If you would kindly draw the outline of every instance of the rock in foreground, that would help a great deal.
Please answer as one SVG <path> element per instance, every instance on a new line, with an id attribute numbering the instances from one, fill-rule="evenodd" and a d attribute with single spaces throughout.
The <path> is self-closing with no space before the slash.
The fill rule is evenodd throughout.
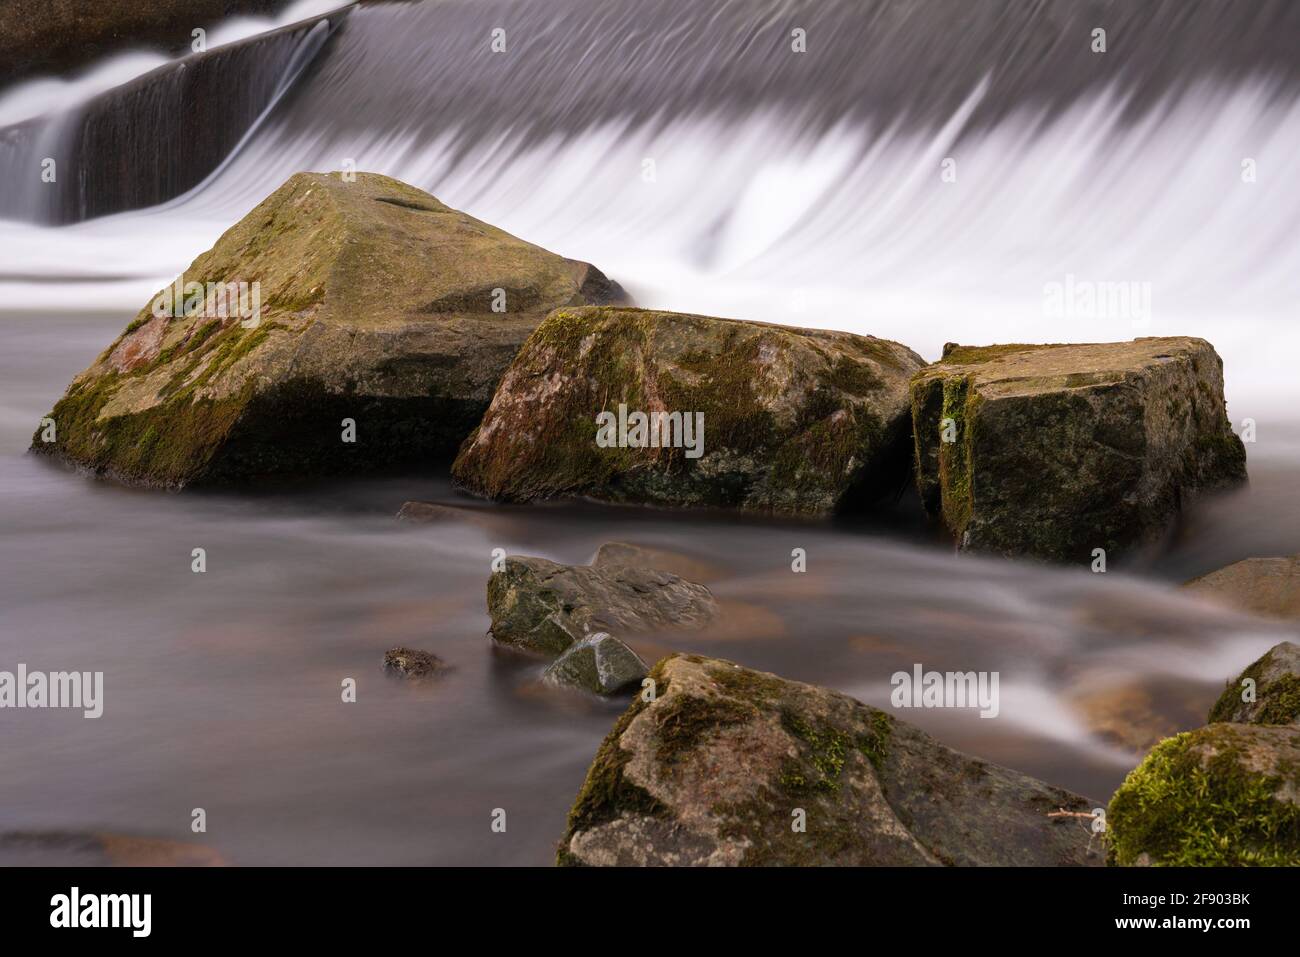
<path id="1" fill-rule="evenodd" d="M 657 311 L 609 307 L 556 310 L 531 337 L 507 372 L 481 424 L 454 462 L 453 477 L 468 490 L 497 500 L 523 501 L 578 494 L 611 501 L 680 506 L 717 506 L 816 514 L 871 500 L 906 483 L 909 379 L 923 361 L 903 345 L 871 337 Z"/>
<path id="2" fill-rule="evenodd" d="M 1292 728 L 1213 723 L 1198 730 L 1180 734 L 1161 743 L 1127 778 L 1110 802 L 1107 818 L 1111 858 L 1116 864 L 1177 866 L 1300 865 L 1300 733 Z"/>
<path id="3" fill-rule="evenodd" d="M 714 659 L 671 655 L 652 670 L 657 694 L 650 704 L 639 694 L 599 749 L 572 810 L 558 863 L 584 865 L 1071 865 L 1101 863 L 1085 819 L 1046 816 L 1059 809 L 1088 813 L 1093 807 L 1084 798 L 946 748 L 917 729 L 843 695 Z"/>
<path id="4" fill-rule="evenodd" d="M 660 570 L 624 566 L 604 567 L 563 565 L 538 557 L 506 556 L 501 569 L 492 573 L 487 586 L 487 607 L 492 620 L 491 633 L 496 641 L 535 652 L 558 655 L 591 633 L 602 631 L 616 636 L 676 629 L 694 629 L 706 626 L 717 615 L 717 605 L 708 588 Z"/>
<path id="5" fill-rule="evenodd" d="M 1287 557 L 1251 558 L 1240 561 L 1195 579 L 1185 584 L 1187 590 L 1211 600 L 1249 613 L 1291 619 L 1300 619 L 1300 554 Z"/>
<path id="6" fill-rule="evenodd" d="M 648 672 L 646 665 L 636 654 L 622 642 L 603 632 L 598 632 L 580 640 L 569 646 L 543 673 L 543 680 L 561 687 L 576 688 L 603 695 L 612 695 L 640 684 Z"/>
<path id="7" fill-rule="evenodd" d="M 562 258 L 444 205 L 416 188 L 381 175 L 360 173 L 347 182 L 340 174 L 295 174 L 189 266 L 180 297 L 173 286 L 147 304 L 118 340 L 75 380 L 53 410 L 54 441 L 44 426 L 36 431 L 32 447 L 128 482 L 166 487 L 232 482 L 270 475 L 356 471 L 451 456 L 482 415 L 505 368 L 529 333 L 557 306 L 607 301 L 621 292 L 592 266 Z"/>
<path id="8" fill-rule="evenodd" d="M 961 548 L 1068 562 L 1090 562 L 1094 548 L 1105 548 L 1110 559 L 1158 538 L 1192 493 L 1229 486 L 1246 480 L 1244 445 L 1230 428 L 1225 408 L 1221 360 L 1210 344 L 1197 338 L 1178 337 L 1083 345 L 946 346 L 943 359 L 918 374 L 911 385 L 918 486 L 927 511 L 941 518 Z"/>
<path id="9" fill-rule="evenodd" d="M 1248 667 L 1234 680 L 1229 683 L 1209 713 L 1208 721 L 1263 725 L 1289 725 L 1300 728 L 1300 645 L 1290 642 L 1281 642 Z"/>

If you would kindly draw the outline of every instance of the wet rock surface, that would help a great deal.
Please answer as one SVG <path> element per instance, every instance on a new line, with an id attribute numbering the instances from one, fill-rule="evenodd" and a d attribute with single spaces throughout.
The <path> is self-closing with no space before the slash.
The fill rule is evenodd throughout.
<path id="1" fill-rule="evenodd" d="M 500 570 L 493 572 L 487 585 L 487 607 L 492 620 L 491 635 L 498 642 L 537 653 L 557 655 L 590 634 L 601 631 L 617 636 L 668 630 L 704 628 L 717 615 L 717 604 L 707 588 L 665 571 L 624 566 L 608 567 L 562 565 L 540 557 L 506 556 Z"/>
<path id="2" fill-rule="evenodd" d="M 498 500 L 528 501 L 572 494 L 625 503 L 720 507 L 822 515 L 872 501 L 905 485 L 908 467 L 908 379 L 924 362 L 906 346 L 874 337 L 631 308 L 557 309 L 531 336 L 507 372 L 481 424 L 456 458 L 452 476 L 468 491 Z"/>
<path id="3" fill-rule="evenodd" d="M 660 661 L 649 675 L 656 685 L 653 702 L 640 693 L 601 745 L 571 812 L 557 862 L 569 865 L 1080 865 L 1101 863 L 1101 851 L 1084 818 L 1047 816 L 1062 810 L 1086 815 L 1094 805 L 1080 796 L 946 748 L 916 728 L 836 692 L 740 667 L 719 659 L 674 655 Z"/>
<path id="4" fill-rule="evenodd" d="M 1082 345 L 945 346 L 944 358 L 917 374 L 911 387 L 918 488 L 927 511 L 942 521 L 962 549 L 1067 562 L 1087 563 L 1099 547 L 1112 559 L 1157 540 L 1194 493 L 1236 485 L 1246 479 L 1244 445 L 1231 431 L 1225 408 L 1221 359 L 1209 343 L 1189 336 Z"/>
<path id="5" fill-rule="evenodd" d="M 382 175 L 297 173 L 193 262 L 182 278 L 203 288 L 161 291 L 93 365 L 77 377 L 52 412 L 57 440 L 48 443 L 38 428 L 31 448 L 127 482 L 165 487 L 246 482 L 256 478 L 367 471 L 402 464 L 447 460 L 475 426 L 519 346 L 553 307 L 588 303 L 587 295 L 615 295 L 616 284 L 596 282 L 594 266 L 565 259 L 446 206 L 421 190 Z"/>

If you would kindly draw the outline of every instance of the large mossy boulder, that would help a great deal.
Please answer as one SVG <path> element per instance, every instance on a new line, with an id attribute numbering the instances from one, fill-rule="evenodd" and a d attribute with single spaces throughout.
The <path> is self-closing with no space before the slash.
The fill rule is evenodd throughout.
<path id="1" fill-rule="evenodd" d="M 502 374 L 523 341 L 554 307 L 618 298 L 620 290 L 590 265 L 567 260 L 448 207 L 415 188 L 385 176 L 297 173 L 196 259 L 181 278 L 204 286 L 179 297 L 163 289 L 89 369 L 78 376 L 53 411 L 55 442 L 39 427 L 32 448 L 129 482 L 169 487 L 242 481 L 266 475 L 340 472 L 448 458 L 478 422 Z M 220 291 L 240 282 L 242 298 L 224 300 Z"/>
<path id="2" fill-rule="evenodd" d="M 905 483 L 908 464 L 908 379 L 924 362 L 905 346 L 873 337 L 639 309 L 606 307 L 557 310 L 535 331 L 508 370 L 482 422 L 454 462 L 453 477 L 469 491 L 499 500 L 524 501 L 567 495 L 671 506 L 716 506 L 815 514 L 870 500 Z"/>
<path id="3" fill-rule="evenodd" d="M 1292 728 L 1218 723 L 1168 739 L 1157 746 L 1127 778 L 1110 802 L 1107 817 L 1111 861 L 1117 864 L 1168 866 L 1300 865 L 1300 732 Z"/>
<path id="4" fill-rule="evenodd" d="M 557 862 L 572 865 L 1076 865 L 1102 863 L 1086 819 L 1056 814 L 1062 810 L 1087 815 L 1094 806 L 1082 797 L 944 747 L 918 729 L 841 694 L 713 659 L 670 655 L 651 670 L 654 687 L 639 693 L 599 748 L 571 812 Z"/>
<path id="5" fill-rule="evenodd" d="M 1300 646 L 1292 642 L 1282 642 L 1272 648 L 1249 666 L 1234 680 L 1229 682 L 1209 713 L 1208 721 L 1264 725 L 1289 725 L 1300 729 Z"/>
<path id="6" fill-rule="evenodd" d="M 1245 447 L 1231 429 L 1226 414 L 1221 360 L 1208 341 L 1176 336 L 1102 344 L 1054 345 L 945 346 L 943 358 L 915 376 L 911 388 L 918 488 L 927 511 L 941 519 L 962 549 L 1067 562 L 1090 562 L 1097 547 L 1113 558 L 1158 539 L 1192 493 L 1229 486 L 1246 480 Z"/>
<path id="7" fill-rule="evenodd" d="M 563 565 L 540 557 L 506 556 L 487 584 L 487 606 L 491 621 L 491 635 L 499 643 L 538 653 L 558 656 L 575 643 L 599 631 L 621 636 L 706 627 L 716 616 L 719 608 L 708 588 L 662 570 L 622 565 Z"/>
<path id="8" fill-rule="evenodd" d="M 1261 557 L 1242 560 L 1187 582 L 1183 587 L 1188 591 L 1214 602 L 1254 614 L 1289 619 L 1300 619 L 1300 554 L 1286 557 Z"/>

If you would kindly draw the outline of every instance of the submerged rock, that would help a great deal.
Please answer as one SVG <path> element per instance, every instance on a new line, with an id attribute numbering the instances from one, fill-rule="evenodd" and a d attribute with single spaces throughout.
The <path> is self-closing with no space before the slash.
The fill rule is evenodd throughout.
<path id="1" fill-rule="evenodd" d="M 1187 582 L 1183 588 L 1208 599 L 1249 613 L 1291 619 L 1300 619 L 1300 554 L 1287 557 L 1270 557 L 1245 559 Z"/>
<path id="2" fill-rule="evenodd" d="M 1125 780 L 1110 802 L 1107 817 L 1111 861 L 1123 865 L 1143 864 L 1177 866 L 1300 865 L 1300 733 L 1292 728 L 1218 723 L 1162 741 Z"/>
<path id="3" fill-rule="evenodd" d="M 591 562 L 593 566 L 606 568 L 627 567 L 653 568 L 667 571 L 688 579 L 707 582 L 720 576 L 721 570 L 715 565 L 679 552 L 621 542 L 611 542 L 600 545 Z"/>
<path id="4" fill-rule="evenodd" d="M 680 506 L 717 506 L 816 514 L 870 500 L 907 482 L 908 379 L 924 362 L 905 346 L 873 337 L 657 311 L 608 307 L 556 310 L 529 339 L 506 374 L 479 428 L 461 449 L 452 474 L 465 489 L 494 499 L 522 501 L 578 494 L 611 501 Z"/>
<path id="5" fill-rule="evenodd" d="M 605 567 L 564 565 L 538 557 L 506 556 L 501 569 L 492 573 L 487 586 L 487 607 L 492 620 L 491 635 L 498 642 L 540 653 L 558 655 L 592 632 L 602 631 L 621 635 L 680 629 L 699 629 L 709 624 L 717 613 L 717 604 L 707 588 L 665 571 L 625 566 Z"/>
<path id="6" fill-rule="evenodd" d="M 1084 798 L 946 748 L 914 727 L 836 692 L 698 656 L 669 656 L 651 671 L 656 693 L 652 703 L 639 694 L 600 747 L 572 809 L 557 860 L 564 865 L 1049 865 L 1101 863 L 1086 818 L 1047 816 L 1059 810 L 1088 814 L 1094 806 Z"/>
<path id="7" fill-rule="evenodd" d="M 1244 445 L 1230 428 L 1225 409 L 1221 360 L 1207 341 L 1176 336 L 1087 345 L 946 346 L 943 358 L 912 379 L 912 402 L 918 485 L 927 512 L 941 519 L 963 549 L 1072 562 L 1091 562 L 1093 549 L 1104 548 L 1110 558 L 1158 538 L 1191 493 L 1237 484 L 1246 478 Z"/>
<path id="8" fill-rule="evenodd" d="M 1300 646 L 1292 642 L 1282 642 L 1275 646 L 1248 667 L 1233 681 L 1229 682 L 1208 715 L 1208 722 L 1229 722 L 1259 725 L 1289 725 L 1300 728 Z"/>
<path id="9" fill-rule="evenodd" d="M 86 866 L 147 867 L 176 866 L 192 867 L 207 866 L 223 866 L 226 862 L 218 852 L 205 846 L 165 839 L 124 835 L 104 832 L 29 831 L 0 832 L 0 866 L 82 867 Z"/>
<path id="10" fill-rule="evenodd" d="M 420 650 L 403 647 L 397 647 L 385 652 L 383 666 L 386 672 L 404 678 L 416 680 L 424 680 L 435 676 L 446 670 L 446 664 L 434 654 Z"/>
<path id="11" fill-rule="evenodd" d="M 31 447 L 126 481 L 170 487 L 249 480 L 259 476 L 354 471 L 451 455 L 484 412 L 502 373 L 528 334 L 557 306 L 602 301 L 618 289 L 591 266 L 562 258 L 444 205 L 424 192 L 388 177 L 358 172 L 351 183 L 338 174 L 297 173 L 195 260 L 181 278 L 197 285 L 177 297 L 171 287 L 143 309 L 118 340 L 75 380 L 53 410 L 54 442 L 39 428 Z"/>
<path id="12" fill-rule="evenodd" d="M 543 680 L 558 686 L 576 688 L 603 695 L 614 694 L 640 684 L 648 673 L 648 668 L 638 655 L 622 642 L 606 633 L 598 632 L 580 640 L 569 646 L 543 673 Z"/>

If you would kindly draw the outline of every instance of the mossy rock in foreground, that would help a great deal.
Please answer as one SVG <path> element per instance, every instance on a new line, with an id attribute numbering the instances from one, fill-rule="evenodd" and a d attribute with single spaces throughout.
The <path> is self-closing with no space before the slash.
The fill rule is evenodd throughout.
<path id="1" fill-rule="evenodd" d="M 661 660 L 652 671 L 654 701 L 641 691 L 600 746 L 572 809 L 557 858 L 562 865 L 1098 865 L 1103 856 L 1083 818 L 1047 816 L 1059 810 L 1088 813 L 1095 805 L 1080 796 L 946 748 L 916 728 L 839 693 L 704 657 L 675 655 Z"/>
<path id="2" fill-rule="evenodd" d="M 1065 562 L 1091 562 L 1099 547 L 1112 559 L 1158 540 L 1193 493 L 1235 485 L 1246 479 L 1244 446 L 1229 426 L 1224 399 L 1222 362 L 1210 343 L 1191 337 L 1169 337 L 1100 344 L 1054 345 L 946 346 L 943 358 L 916 375 L 911 386 L 917 484 L 927 512 L 943 521 L 960 548 Z"/>
<path id="3" fill-rule="evenodd" d="M 867 336 L 632 308 L 559 308 L 534 332 L 508 370 L 479 428 L 461 451 L 453 467 L 454 478 L 473 494 L 518 502 L 573 494 L 626 503 L 743 508 L 761 511 L 823 514 L 870 502 L 907 484 L 910 458 L 907 382 L 923 361 L 904 345 Z M 628 422 L 624 435 L 602 434 L 600 418 L 605 414 Z M 636 417 L 671 416 L 658 430 Z"/>
<path id="4" fill-rule="evenodd" d="M 1287 727 L 1266 727 L 1221 723 L 1178 735 L 1161 743 L 1126 779 L 1110 802 L 1107 818 L 1111 861 L 1121 865 L 1191 866 L 1300 865 L 1300 731 Z"/>
<path id="5" fill-rule="evenodd" d="M 1235 680 L 1229 682 L 1209 713 L 1208 722 L 1229 722 L 1259 725 L 1290 725 L 1300 729 L 1300 645 L 1290 642 L 1282 642 L 1275 646 L 1245 669 Z"/>
<path id="6" fill-rule="evenodd" d="M 185 282 L 244 294 L 227 305 L 220 296 L 151 299 L 116 341 L 74 381 L 53 410 L 54 440 L 38 427 L 31 448 L 131 483 L 171 487 L 248 481 L 263 476 L 354 472 L 450 457 L 479 420 L 502 374 L 523 341 L 554 307 L 621 299 L 621 290 L 588 264 L 567 260 L 444 205 L 416 188 L 381 175 L 296 174 L 196 259 L 181 277 Z M 344 418 L 355 422 L 355 442 L 344 441 Z M 253 307 L 253 288 L 261 301 L 255 318 L 234 306 Z"/>

